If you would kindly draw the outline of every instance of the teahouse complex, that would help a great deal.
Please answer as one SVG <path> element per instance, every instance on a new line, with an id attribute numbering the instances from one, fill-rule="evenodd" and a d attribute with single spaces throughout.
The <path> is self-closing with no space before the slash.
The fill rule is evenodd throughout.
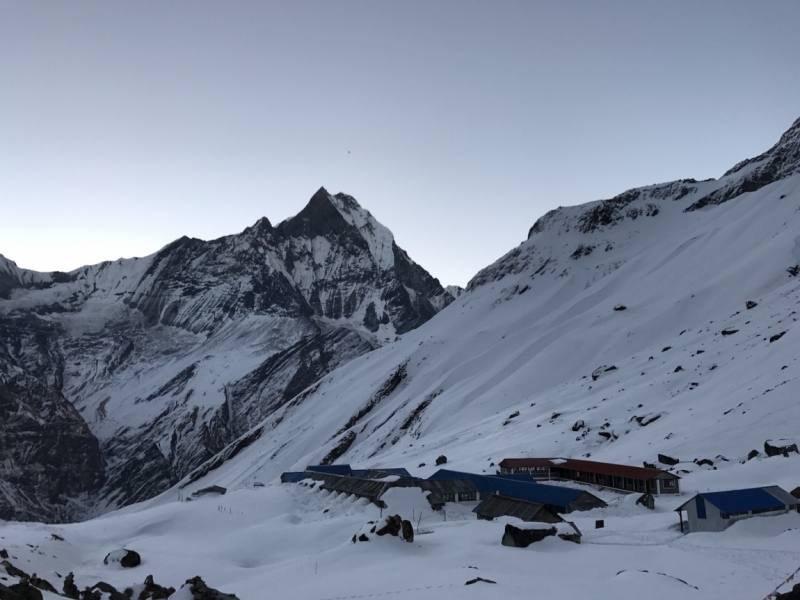
<path id="1" fill-rule="evenodd" d="M 557 523 L 564 519 L 560 515 L 608 506 L 603 500 L 585 489 L 544 483 L 551 480 L 571 481 L 631 493 L 641 493 L 652 502 L 652 495 L 680 493 L 680 477 L 670 472 L 651 467 L 638 467 L 584 460 L 559 458 L 507 458 L 500 462 L 498 473 L 487 475 L 441 469 L 425 479 L 412 476 L 403 468 L 352 469 L 349 465 L 309 465 L 304 471 L 282 473 L 281 482 L 297 482 L 307 479 L 319 480 L 320 488 L 365 498 L 381 507 L 385 506 L 381 498 L 388 489 L 395 487 L 415 487 L 430 492 L 427 498 L 433 510 L 441 510 L 449 503 L 473 503 L 477 518 L 489 520 L 502 516 L 510 516 L 533 522 Z M 791 494 L 776 485 L 768 487 L 705 493 L 698 494 L 676 509 L 684 532 L 709 531 L 723 531 L 735 521 L 755 515 L 774 515 L 800 509 L 799 488 Z M 688 514 L 685 524 L 683 517 L 684 510 Z"/>
<path id="2" fill-rule="evenodd" d="M 656 468 L 630 466 L 576 459 L 554 458 L 507 458 L 499 463 L 501 473 L 526 473 L 538 480 L 559 480 L 576 481 L 628 492 L 648 493 L 653 495 L 666 494 L 680 494 L 679 482 L 680 477 L 672 473 Z"/>

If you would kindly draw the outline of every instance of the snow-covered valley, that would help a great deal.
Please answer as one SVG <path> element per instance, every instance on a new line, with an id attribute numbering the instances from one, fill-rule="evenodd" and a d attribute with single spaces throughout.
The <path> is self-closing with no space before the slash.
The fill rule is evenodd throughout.
<path id="1" fill-rule="evenodd" d="M 379 519 L 381 510 L 365 501 L 296 484 L 271 484 L 261 488 L 244 488 L 220 497 L 207 497 L 191 502 L 178 502 L 175 493 L 83 523 L 64 525 L 6 523 L 0 535 L 0 545 L 8 550 L 14 566 L 45 579 L 60 591 L 64 576 L 73 571 L 79 589 L 105 580 L 119 590 L 129 587 L 137 593 L 148 574 L 160 585 L 179 588 L 186 580 L 200 574 L 208 585 L 243 599 L 279 597 L 312 600 L 379 597 L 436 599 L 512 597 L 613 598 L 623 600 L 639 598 L 763 598 L 800 564 L 800 514 L 743 520 L 722 533 L 680 534 L 674 509 L 679 497 L 658 504 L 655 512 L 634 504 L 635 497 L 600 491 L 610 507 L 569 516 L 584 534 L 580 545 L 551 538 L 521 550 L 500 545 L 504 523 L 516 520 L 477 521 L 468 506 L 448 508 L 446 523 L 442 515 L 423 510 L 420 531 L 411 545 L 394 536 L 369 536 L 369 542 L 351 542 L 352 536 Z M 711 479 L 697 473 L 687 478 L 688 487 L 736 486 L 744 476 L 786 483 L 789 466 L 797 474 L 800 460 L 790 457 L 785 464 L 753 461 L 736 474 L 717 471 Z M 105 555 L 124 546 L 141 554 L 142 564 L 132 570 L 102 563 Z M 390 498 L 386 511 L 407 517 L 408 505 L 394 506 Z M 496 582 L 464 585 L 477 577 Z M 594 530 L 595 519 L 605 520 L 604 529 Z"/>

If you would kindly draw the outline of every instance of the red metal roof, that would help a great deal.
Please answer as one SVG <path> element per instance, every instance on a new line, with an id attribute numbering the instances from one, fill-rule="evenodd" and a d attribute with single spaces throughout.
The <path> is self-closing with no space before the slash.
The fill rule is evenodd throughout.
<path id="1" fill-rule="evenodd" d="M 639 480 L 648 480 L 662 474 L 670 477 L 680 479 L 677 475 L 658 469 L 631 466 L 576 459 L 552 458 L 507 458 L 500 462 L 499 466 L 509 468 L 522 468 L 545 467 L 567 469 L 610 476 L 623 477 Z"/>

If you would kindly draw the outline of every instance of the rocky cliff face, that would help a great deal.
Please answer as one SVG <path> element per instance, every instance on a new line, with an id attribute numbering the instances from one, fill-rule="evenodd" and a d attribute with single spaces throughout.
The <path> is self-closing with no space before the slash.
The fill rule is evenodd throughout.
<path id="1" fill-rule="evenodd" d="M 44 380 L 29 373 L 0 344 L 0 520 L 44 520 L 55 521 L 69 519 L 81 505 L 87 504 L 104 483 L 105 475 L 98 443 L 79 413 L 63 396 Z"/>
<path id="2" fill-rule="evenodd" d="M 242 233 L 207 242 L 183 237 L 149 257 L 101 263 L 68 273 L 38 273 L 18 268 L 14 263 L 0 256 L 0 346 L 11 383 L 4 383 L 6 411 L 32 398 L 49 398 L 48 408 L 61 400 L 60 409 L 36 409 L 44 428 L 74 430 L 77 438 L 99 446 L 106 470 L 97 456 L 73 455 L 84 470 L 73 488 L 53 479 L 52 487 L 67 495 L 93 497 L 93 512 L 147 498 L 163 491 L 334 368 L 424 323 L 453 300 L 441 285 L 394 243 L 392 234 L 351 197 L 320 189 L 298 215 L 274 227 L 265 217 Z M 11 518 L 27 515 L 46 520 L 77 518 L 86 514 L 85 504 L 59 509 L 51 493 L 36 504 L 20 486 L 27 475 L 13 479 L 14 465 L 24 464 L 30 453 L 16 456 L 3 473 L 3 485 L 13 497 Z M 27 430 L 14 420 L 4 420 L 4 443 Z M 39 485 L 52 480 L 45 470 Z M 69 463 L 54 463 L 72 472 Z"/>

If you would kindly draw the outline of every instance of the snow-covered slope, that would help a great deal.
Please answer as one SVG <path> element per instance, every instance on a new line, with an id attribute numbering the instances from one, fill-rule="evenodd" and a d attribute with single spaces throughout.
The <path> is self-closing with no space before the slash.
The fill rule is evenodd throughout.
<path id="1" fill-rule="evenodd" d="M 7 350 L 8 366 L 35 381 L 72 402 L 99 441 L 108 477 L 97 510 L 148 498 L 164 490 L 332 369 L 424 323 L 453 298 L 394 242 L 392 234 L 352 198 L 320 189 L 298 215 L 273 227 L 265 217 L 242 233 L 207 242 L 183 237 L 151 256 L 91 265 L 69 273 L 44 274 L 27 271 L 0 256 L 0 348 Z M 20 503 L 20 494 L 0 496 L 0 516 L 8 518 L 53 518 L 37 503 Z M 67 502 L 55 488 L 48 496 Z"/>
<path id="2" fill-rule="evenodd" d="M 799 411 L 795 391 L 800 373 L 800 329 L 796 326 L 800 300 L 800 120 L 771 151 L 713 181 L 686 180 L 632 190 L 610 200 L 551 211 L 532 227 L 528 240 L 476 276 L 464 294 L 428 323 L 394 342 L 344 365 L 276 411 L 236 447 L 232 460 L 211 462 L 191 476 L 233 487 L 255 480 L 271 480 L 281 472 L 324 460 L 366 465 L 414 467 L 425 462 L 422 474 L 432 471 L 435 457 L 445 453 L 456 468 L 487 470 L 505 456 L 580 456 L 634 464 L 655 462 L 658 452 L 681 458 L 680 471 L 704 470 L 691 461 L 707 457 L 719 468 L 735 468 L 754 449 L 796 440 Z M 743 182 L 765 164 L 774 179 L 751 192 Z M 743 190 L 721 202 L 700 202 L 730 188 Z"/>

